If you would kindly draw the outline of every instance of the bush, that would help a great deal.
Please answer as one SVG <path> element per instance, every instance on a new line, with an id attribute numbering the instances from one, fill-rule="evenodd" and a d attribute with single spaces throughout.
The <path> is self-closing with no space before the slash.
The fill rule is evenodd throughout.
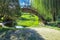
<path id="1" fill-rule="evenodd" d="M 60 21 L 59 22 L 58 20 L 57 25 L 60 29 Z"/>
<path id="2" fill-rule="evenodd" d="M 60 29 L 60 21 L 55 21 L 57 22 L 50 22 L 46 25 L 54 26 L 58 26 Z"/>
<path id="3" fill-rule="evenodd" d="M 55 26 L 57 26 L 57 23 L 55 22 L 50 22 L 46 25 Z"/>

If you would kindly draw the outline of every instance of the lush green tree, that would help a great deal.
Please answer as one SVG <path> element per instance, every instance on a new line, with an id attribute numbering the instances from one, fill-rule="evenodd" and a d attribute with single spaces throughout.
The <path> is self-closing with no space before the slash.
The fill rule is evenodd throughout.
<path id="1" fill-rule="evenodd" d="M 20 14 L 20 9 L 19 0 L 0 0 L 0 16 L 3 17 L 3 21 L 6 22 L 10 20 L 11 20 L 15 21 L 17 17 L 19 17 L 21 13 Z"/>
<path id="2" fill-rule="evenodd" d="M 38 12 L 42 15 L 43 15 L 46 20 L 51 20 L 56 21 L 56 18 L 59 13 L 58 13 L 60 9 L 59 3 L 60 5 L 60 0 L 32 0 L 32 8 L 33 6 L 36 10 L 37 9 Z"/>

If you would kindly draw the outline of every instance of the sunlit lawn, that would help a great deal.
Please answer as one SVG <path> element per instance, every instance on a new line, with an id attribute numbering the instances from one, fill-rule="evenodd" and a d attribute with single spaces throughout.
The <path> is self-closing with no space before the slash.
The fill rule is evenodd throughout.
<path id="1" fill-rule="evenodd" d="M 18 20 L 17 21 L 17 25 L 22 26 L 37 26 L 39 22 L 38 19 L 38 17 L 32 14 L 27 13 L 23 13 L 20 19 Z"/>

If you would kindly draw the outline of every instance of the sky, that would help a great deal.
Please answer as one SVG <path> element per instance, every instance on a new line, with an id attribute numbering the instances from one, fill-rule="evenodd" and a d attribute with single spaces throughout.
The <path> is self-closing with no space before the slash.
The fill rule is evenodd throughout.
<path id="1" fill-rule="evenodd" d="M 30 5 L 30 0 L 19 0 L 20 6 L 29 5 Z"/>

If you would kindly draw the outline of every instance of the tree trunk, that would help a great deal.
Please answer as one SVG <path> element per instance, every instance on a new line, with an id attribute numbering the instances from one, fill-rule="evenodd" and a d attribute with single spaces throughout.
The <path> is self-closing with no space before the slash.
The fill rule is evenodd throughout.
<path id="1" fill-rule="evenodd" d="M 56 13 L 54 11 L 53 16 L 53 21 L 56 21 Z"/>

